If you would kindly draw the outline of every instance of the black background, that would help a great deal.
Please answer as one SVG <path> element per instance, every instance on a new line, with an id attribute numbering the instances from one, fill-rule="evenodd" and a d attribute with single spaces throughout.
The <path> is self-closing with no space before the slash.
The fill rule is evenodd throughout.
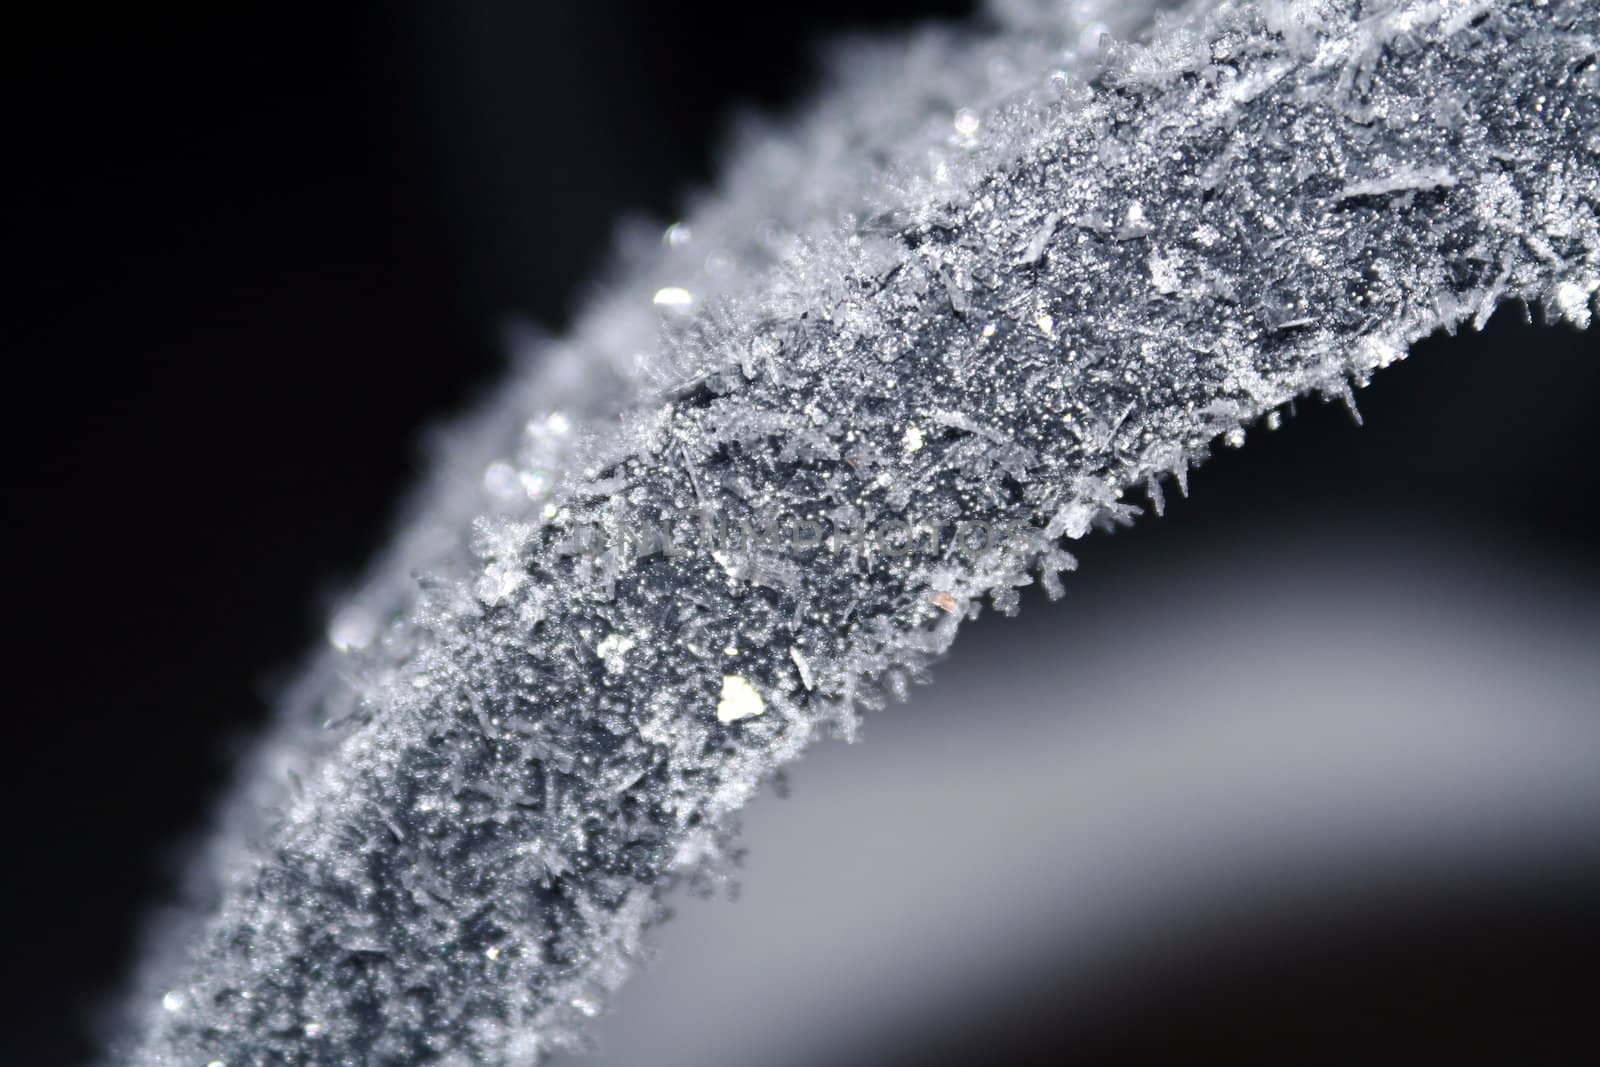
<path id="1" fill-rule="evenodd" d="M 893 25 L 911 13 L 958 13 L 966 4 L 669 5 L 644 2 L 422 4 L 56 12 L 13 41 L 15 87 L 8 97 L 14 288 L 3 375 L 9 611 L 6 692 L 7 1063 L 79 1063 L 93 1047 L 86 1019 L 126 972 L 142 907 L 162 894 L 181 835 L 197 825 L 239 745 L 262 720 L 277 678 L 320 633 L 323 607 L 383 536 L 392 502 L 416 470 L 418 429 L 461 405 L 501 367 L 500 331 L 513 316 L 559 330 L 606 256 L 612 225 L 630 211 L 667 221 L 687 190 L 711 178 L 719 133 L 736 107 L 776 108 L 806 87 L 813 39 L 838 28 Z M 1509 310 L 1484 335 L 1432 341 L 1361 396 L 1367 428 L 1315 403 L 1286 429 L 1207 466 L 1173 516 L 1081 551 L 1085 566 L 1113 568 L 1208 524 L 1247 521 L 1251 510 L 1308 508 L 1351 497 L 1474 527 L 1509 553 L 1551 553 L 1591 577 L 1597 560 L 1589 530 L 1597 373 L 1591 342 L 1569 329 L 1521 327 Z M 1200 997 L 1157 982 L 1076 1051 L 1098 1063 L 1226 1050 L 1231 1061 L 1265 1062 L 1362 1040 L 1452 1042 L 1464 1020 L 1495 1013 L 1504 1043 L 1573 1041 L 1592 982 L 1565 978 L 1571 964 L 1593 969 L 1594 893 L 1568 885 L 1544 899 L 1483 902 L 1396 930 L 1362 928 L 1334 955 L 1285 937 L 1280 957 L 1212 973 Z M 996 1061 L 1049 1059 L 1057 1017 L 1045 1009 L 978 1035 L 908 1038 L 905 1062 L 952 1062 L 987 1047 Z M 1348 1008 L 1336 1018 L 1304 1006 L 1333 998 Z"/>

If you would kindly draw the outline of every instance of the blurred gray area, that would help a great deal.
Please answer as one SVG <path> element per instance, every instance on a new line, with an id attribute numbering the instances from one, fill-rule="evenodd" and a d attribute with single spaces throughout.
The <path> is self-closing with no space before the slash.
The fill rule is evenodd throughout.
<path id="1" fill-rule="evenodd" d="M 1403 527 L 1376 513 L 1317 518 L 1255 517 L 1249 538 L 1226 536 L 1231 524 L 1199 523 L 1200 543 L 1169 531 L 1169 550 L 1071 577 L 1063 602 L 1029 601 L 1019 619 L 988 616 L 968 628 L 933 685 L 866 721 L 863 745 L 822 744 L 796 766 L 788 799 L 765 793 L 747 811 L 748 858 L 736 901 L 681 900 L 678 917 L 655 932 L 660 956 L 626 987 L 599 1026 L 596 1055 L 559 1061 L 600 1065 L 807 1065 L 880 1061 L 933 1020 L 946 1031 L 1007 1025 L 1006 1003 L 1037 1001 L 1043 988 L 1064 1032 L 1118 1010 L 1117 997 L 1171 969 L 1225 969 L 1276 936 L 1301 938 L 1337 913 L 1376 923 L 1386 908 L 1424 912 L 1461 896 L 1521 893 L 1594 870 L 1599 853 L 1600 615 L 1592 572 L 1547 559 L 1509 558 L 1446 527 Z M 1204 933 L 1222 919 L 1256 934 L 1219 944 Z"/>

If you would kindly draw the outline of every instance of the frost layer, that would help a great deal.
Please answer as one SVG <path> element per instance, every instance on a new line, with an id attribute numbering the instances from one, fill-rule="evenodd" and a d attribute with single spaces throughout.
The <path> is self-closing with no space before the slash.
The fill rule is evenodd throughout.
<path id="1" fill-rule="evenodd" d="M 737 810 L 772 773 L 822 734 L 853 732 L 859 710 L 918 679 L 984 599 L 1008 612 L 1036 576 L 1058 593 L 1063 540 L 1136 513 L 1124 493 L 1141 488 L 1160 511 L 1162 484 L 1297 395 L 1343 396 L 1432 330 L 1481 323 L 1507 299 L 1586 326 L 1597 307 L 1600 15 L 1592 1 L 1201 4 L 1151 30 L 1152 4 L 996 2 L 986 22 L 843 51 L 836 88 L 784 132 L 750 131 L 721 187 L 650 247 L 637 246 L 601 301 L 455 432 L 390 551 L 331 621 L 329 649 L 315 658 L 255 757 L 143 974 L 125 1064 L 529 1064 L 574 1041 L 632 966 L 668 887 L 724 877 Z M 881 546 L 654 552 L 584 550 L 578 535 L 600 529 L 610 545 L 703 508 L 729 523 L 822 519 L 832 531 L 983 523 L 998 539 L 902 554 Z"/>

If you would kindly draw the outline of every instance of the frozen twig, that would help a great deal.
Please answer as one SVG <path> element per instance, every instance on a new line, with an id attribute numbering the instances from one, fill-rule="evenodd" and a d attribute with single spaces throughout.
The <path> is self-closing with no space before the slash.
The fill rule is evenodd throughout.
<path id="1" fill-rule="evenodd" d="M 1153 6 L 1037 3 L 1013 0 L 975 28 L 935 29 L 842 53 L 837 86 L 786 132 L 751 135 L 721 185 L 655 248 L 637 250 L 594 309 L 457 434 L 390 553 L 334 617 L 329 648 L 309 668 L 253 760 L 196 873 L 191 902 L 155 940 L 121 1061 L 143 1067 L 213 1064 L 531 1064 L 573 1041 L 632 967 L 668 886 L 723 877 L 736 813 L 762 782 L 824 732 L 852 732 L 859 709 L 919 678 L 983 601 L 1014 611 L 1019 587 L 1072 566 L 1058 541 L 1137 512 L 1124 494 L 1185 475 L 1217 438 L 1240 444 L 1249 423 L 1309 392 L 1342 398 L 1428 333 L 1483 319 L 1508 300 L 1587 326 L 1600 288 L 1600 9 L 1590 0 L 1350 0 L 1198 5 L 1152 29 Z M 748 527 L 818 523 L 826 537 L 625 551 L 631 536 L 693 513 Z"/>

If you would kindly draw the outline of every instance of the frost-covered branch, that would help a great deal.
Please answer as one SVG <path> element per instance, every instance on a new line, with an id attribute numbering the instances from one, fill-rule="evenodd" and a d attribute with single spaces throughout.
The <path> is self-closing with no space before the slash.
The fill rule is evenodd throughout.
<path id="1" fill-rule="evenodd" d="M 984 601 L 1014 611 L 1019 587 L 1071 567 L 1060 540 L 1134 515 L 1134 491 L 1161 507 L 1162 485 L 1298 395 L 1343 397 L 1429 332 L 1482 322 L 1508 299 L 1587 326 L 1600 289 L 1600 12 L 1591 0 L 1340 0 L 1197 6 L 1151 30 L 1154 5 L 1068 5 L 1010 0 L 982 24 L 843 51 L 835 88 L 787 131 L 750 134 L 723 182 L 656 246 L 638 249 L 599 303 L 457 434 L 389 554 L 334 618 L 330 638 L 252 763 L 145 978 L 126 1062 L 139 1065 L 309 1063 L 527 1064 L 574 1040 L 628 971 L 670 885 L 723 876 L 737 811 L 765 779 L 825 732 L 852 732 L 859 710 L 918 679 Z M 827 538 L 624 552 L 629 535 L 707 512 L 730 524 L 808 523 Z M 872 531 L 950 531 L 966 524 L 999 534 L 903 550 Z"/>

